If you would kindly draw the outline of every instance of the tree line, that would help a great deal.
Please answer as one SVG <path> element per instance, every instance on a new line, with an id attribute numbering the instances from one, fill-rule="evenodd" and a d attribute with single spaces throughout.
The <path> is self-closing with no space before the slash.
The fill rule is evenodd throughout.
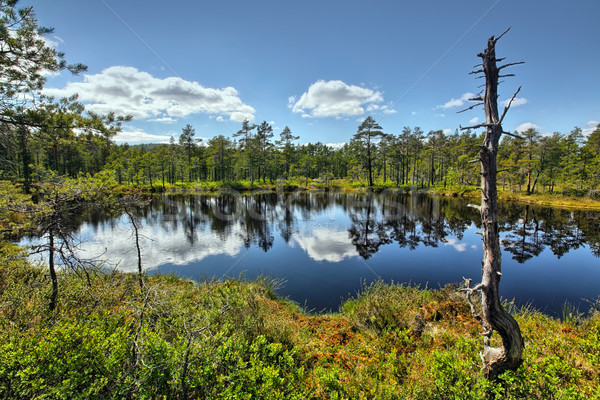
<path id="1" fill-rule="evenodd" d="M 264 121 L 257 125 L 244 120 L 239 131 L 229 137 L 219 135 L 205 141 L 195 138 L 195 129 L 189 124 L 183 128 L 178 139 L 172 137 L 169 144 L 115 145 L 111 139 L 116 131 L 95 132 L 90 130 L 77 133 L 73 128 L 57 128 L 51 122 L 34 129 L 2 123 L 0 127 L 0 177 L 11 180 L 43 180 L 52 175 L 76 176 L 81 173 L 94 174 L 101 171 L 111 170 L 119 184 L 162 186 L 205 181 L 242 181 L 272 183 L 282 179 L 318 179 L 325 182 L 335 179 L 344 179 L 376 185 L 432 187 L 437 186 L 450 187 L 478 185 L 479 167 L 474 161 L 483 135 L 469 130 L 447 134 L 440 130 L 425 132 L 419 127 L 405 127 L 399 134 L 385 133 L 372 117 L 367 117 L 347 143 L 337 148 L 319 142 L 301 144 L 287 125 L 275 139 L 272 125 Z M 498 185 L 507 190 L 531 193 L 560 191 L 566 194 L 581 195 L 596 191 L 600 182 L 600 125 L 586 138 L 578 126 L 567 134 L 543 135 L 533 127 L 515 137 L 504 135 L 498 150 Z"/>
<path id="2" fill-rule="evenodd" d="M 42 90 L 50 73 L 66 70 L 76 74 L 87 69 L 83 64 L 68 64 L 63 54 L 48 45 L 43 36 L 53 31 L 38 25 L 32 7 L 17 9 L 15 0 L 0 0 L 0 153 L 0 179 L 23 182 L 26 192 L 34 181 L 47 181 L 56 175 L 70 177 L 109 171 L 121 184 L 161 186 L 208 181 L 274 182 L 284 180 L 318 179 L 327 183 L 336 178 L 369 185 L 400 186 L 469 186 L 479 184 L 479 169 L 475 161 L 484 134 L 469 130 L 447 134 L 441 130 L 425 132 L 419 127 L 404 127 L 401 132 L 386 133 L 377 121 L 369 115 L 354 132 L 348 132 L 348 142 L 339 148 L 319 142 L 302 144 L 287 125 L 276 138 L 272 125 L 265 121 L 257 125 L 245 120 L 238 131 L 229 137 L 218 135 L 205 141 L 195 138 L 196 130 L 189 124 L 167 144 L 117 145 L 113 139 L 130 117 L 111 114 L 101 115 L 87 111 L 76 96 L 60 99 L 43 96 Z M 596 194 L 600 178 L 600 125 L 586 138 L 578 127 L 567 134 L 542 135 L 535 129 L 529 129 L 517 137 L 503 136 L 498 155 L 499 168 L 498 184 L 507 190 L 521 190 L 529 193 L 558 191 L 574 195 Z"/>

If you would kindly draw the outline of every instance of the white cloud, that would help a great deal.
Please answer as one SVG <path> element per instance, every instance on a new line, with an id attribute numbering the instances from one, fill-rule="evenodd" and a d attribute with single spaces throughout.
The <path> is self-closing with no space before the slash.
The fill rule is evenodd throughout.
<path id="1" fill-rule="evenodd" d="M 442 132 L 446 135 L 450 134 L 451 132 L 452 134 L 452 130 L 448 128 L 445 129 L 444 128 Z"/>
<path id="2" fill-rule="evenodd" d="M 184 265 L 200 261 L 209 256 L 225 254 L 232 258 L 237 255 L 243 247 L 243 229 L 238 222 L 231 227 L 233 233 L 224 239 L 217 233 L 199 230 L 194 233 L 194 244 L 190 244 L 189 240 L 186 235 L 186 229 L 168 229 L 164 227 L 156 228 L 143 223 L 140 228 L 140 244 L 143 250 L 144 269 L 153 269 L 165 264 Z M 128 219 L 123 217 L 117 222 L 117 230 L 109 223 L 104 223 L 96 227 L 84 225 L 81 233 L 83 238 L 87 238 L 80 246 L 80 255 L 85 258 L 100 257 L 110 265 L 119 265 L 119 270 L 133 272 L 137 267 L 137 255 L 132 244 L 132 231 Z M 183 220 L 179 224 L 184 225 Z"/>
<path id="3" fill-rule="evenodd" d="M 455 238 L 449 238 L 444 242 L 444 246 L 449 246 L 453 247 L 456 251 L 461 252 L 462 252 L 466 251 L 467 245 L 467 243 L 461 243 Z"/>
<path id="4" fill-rule="evenodd" d="M 543 129 L 541 127 L 531 122 L 527 122 L 519 125 L 515 130 L 518 132 L 523 132 L 529 129 L 535 129 L 539 131 L 541 129 Z"/>
<path id="5" fill-rule="evenodd" d="M 470 125 L 471 124 L 477 124 L 479 121 L 479 117 L 475 117 L 469 120 Z"/>
<path id="6" fill-rule="evenodd" d="M 436 106 L 435 109 L 446 109 L 463 106 L 467 100 L 476 96 L 473 93 L 467 92 L 457 99 L 452 98 L 452 99 L 441 105 Z"/>
<path id="7" fill-rule="evenodd" d="M 358 255 L 356 248 L 349 239 L 347 231 L 338 231 L 330 228 L 320 227 L 314 229 L 309 235 L 303 235 L 295 233 L 292 237 L 295 243 L 297 243 L 313 260 L 318 261 L 339 262 L 346 258 Z"/>
<path id="8" fill-rule="evenodd" d="M 511 104 L 511 107 L 516 107 L 527 103 L 529 101 L 525 98 L 522 98 L 516 97 Z M 501 102 L 502 106 L 506 107 L 508 104 L 510 100 L 511 99 L 507 99 Z"/>
<path id="9" fill-rule="evenodd" d="M 177 122 L 177 120 L 173 118 L 169 117 L 162 117 L 158 118 L 148 120 L 151 122 L 156 122 L 170 124 Z"/>
<path id="10" fill-rule="evenodd" d="M 137 128 L 127 127 L 122 131 L 118 133 L 114 138 L 115 142 L 120 144 L 125 143 L 131 144 L 150 143 L 169 143 L 171 135 L 156 135 L 150 134 L 142 130 Z M 174 136 L 178 135 L 173 134 Z"/>
<path id="11" fill-rule="evenodd" d="M 326 81 L 320 80 L 311 85 L 306 92 L 304 92 L 297 102 L 293 96 L 288 99 L 288 102 L 294 112 L 301 113 L 303 117 L 335 117 L 361 115 L 365 113 L 365 108 L 373 110 L 382 108 L 387 109 L 387 106 L 379 106 L 375 104 L 384 100 L 380 92 L 354 85 L 349 85 L 339 80 Z"/>
<path id="12" fill-rule="evenodd" d="M 338 150 L 342 148 L 346 143 L 347 142 L 339 142 L 337 143 L 327 143 L 325 144 L 326 146 L 335 150 Z"/>
<path id="13" fill-rule="evenodd" d="M 583 135 L 587 137 L 588 136 L 593 132 L 600 123 L 600 121 L 590 120 L 591 121 L 587 121 L 585 124 L 586 127 L 582 129 L 582 131 Z"/>
<path id="14" fill-rule="evenodd" d="M 254 108 L 242 102 L 237 91 L 232 86 L 221 89 L 206 88 L 196 82 L 188 81 L 178 77 L 169 77 L 164 79 L 156 78 L 150 74 L 128 66 L 112 66 L 97 74 L 85 74 L 82 82 L 70 82 L 62 89 L 51 88 L 43 90 L 45 94 L 57 97 L 64 97 L 79 93 L 79 100 L 85 104 L 88 110 L 103 114 L 110 112 L 115 112 L 119 114 L 128 114 L 140 119 L 155 118 L 171 118 L 184 117 L 192 114 L 203 113 L 219 115 L 228 115 L 231 120 L 240 122 L 245 119 L 254 120 Z"/>

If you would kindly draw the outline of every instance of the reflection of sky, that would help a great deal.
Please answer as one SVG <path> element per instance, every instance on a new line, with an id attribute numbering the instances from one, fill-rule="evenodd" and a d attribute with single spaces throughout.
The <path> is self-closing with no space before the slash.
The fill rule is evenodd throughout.
<path id="1" fill-rule="evenodd" d="M 453 247 L 456 251 L 460 252 L 464 252 L 466 251 L 468 246 L 473 249 L 477 248 L 478 247 L 473 244 L 469 245 L 469 243 L 462 241 L 463 242 L 457 241 L 459 240 L 454 237 L 450 237 L 445 239 L 446 240 L 442 242 L 445 246 L 449 246 Z"/>
<path id="2" fill-rule="evenodd" d="M 349 238 L 347 230 L 340 230 L 324 227 L 317 227 L 307 234 L 294 233 L 292 237 L 293 241 L 301 247 L 309 256 L 313 260 L 318 261 L 339 262 L 347 258 L 359 255 L 355 247 Z"/>
<path id="3" fill-rule="evenodd" d="M 194 244 L 190 244 L 185 235 L 184 229 L 169 230 L 159 226 L 143 226 L 140 230 L 140 245 L 142 249 L 142 262 L 145 269 L 152 269 L 164 264 L 185 265 L 200 261 L 209 256 L 223 254 L 235 257 L 243 246 L 243 242 L 240 228 L 237 224 L 232 226 L 231 234 L 225 237 L 221 237 L 213 232 L 201 230 L 195 232 Z M 81 235 L 87 239 L 81 246 L 81 256 L 92 258 L 99 257 L 110 265 L 119 265 L 119 269 L 125 271 L 137 271 L 137 255 L 133 230 L 128 221 L 122 218 L 116 227 L 112 227 L 108 224 L 99 226 L 92 234 L 92 228 L 88 225 L 83 225 Z"/>
<path id="4" fill-rule="evenodd" d="M 184 203 L 176 203 L 171 215 L 154 210 L 148 213 L 140 231 L 143 268 L 202 279 L 207 276 L 237 276 L 246 272 L 251 276 L 266 274 L 286 279 L 285 288 L 279 292 L 301 303 L 317 309 L 328 307 L 335 310 L 340 300 L 359 290 L 364 281 L 380 277 L 386 281 L 407 282 L 435 287 L 449 283 L 462 281 L 462 276 L 477 279 L 481 272 L 482 244 L 478 226 L 470 220 L 454 229 L 447 220 L 440 238 L 432 228 L 432 219 L 421 215 L 418 202 L 407 207 L 407 213 L 398 217 L 411 219 L 411 223 L 405 226 L 403 220 L 394 220 L 375 206 L 370 214 L 377 227 L 383 227 L 386 240 L 367 261 L 359 255 L 348 230 L 365 219 L 361 207 L 351 208 L 337 204 L 315 207 L 314 202 L 309 210 L 301 203 L 292 203 L 288 206 L 263 205 L 265 213 L 260 220 L 252 219 L 253 214 L 233 214 L 224 221 L 202 213 L 200 206 L 191 211 Z M 600 270 L 596 259 L 584 245 L 570 246 L 566 254 L 554 255 L 550 244 L 544 243 L 539 255 L 520 264 L 503 244 L 503 273 L 501 293 L 504 298 L 521 300 L 521 304 L 529 302 L 549 312 L 560 309 L 565 300 L 581 305 L 581 298 L 594 299 L 599 293 Z M 132 226 L 127 216 L 117 220 L 83 225 L 80 230 L 82 257 L 104 260 L 111 266 L 118 265 L 122 271 L 137 271 L 137 256 Z M 521 239 L 512 231 L 520 226 L 507 223 L 500 239 Z M 377 241 L 378 230 L 370 229 L 369 238 Z M 190 224 L 190 215 L 197 219 L 194 228 Z M 39 240 L 24 240 L 21 244 L 35 243 Z M 538 284 L 530 285 L 533 278 Z"/>

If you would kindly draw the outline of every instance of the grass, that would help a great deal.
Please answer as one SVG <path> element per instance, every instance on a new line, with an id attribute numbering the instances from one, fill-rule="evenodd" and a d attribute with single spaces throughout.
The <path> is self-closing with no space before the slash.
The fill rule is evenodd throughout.
<path id="1" fill-rule="evenodd" d="M 559 193 L 535 193 L 527 195 L 525 192 L 515 192 L 499 190 L 498 194 L 498 198 L 503 201 L 533 204 L 550 207 L 577 209 L 600 210 L 600 200 L 586 196 L 578 196 L 566 195 Z M 477 200 L 480 199 L 481 193 L 476 187 L 464 187 L 446 188 L 436 187 L 429 190 L 438 195 L 456 197 L 460 197 Z"/>
<path id="2" fill-rule="evenodd" d="M 276 298 L 276 282 L 266 279 L 254 281 L 234 280 L 197 283 L 172 276 L 146 277 L 146 286 L 141 290 L 135 276 L 122 273 L 93 273 L 90 287 L 75 272 L 61 272 L 59 306 L 53 314 L 46 310 L 51 286 L 43 269 L 29 264 L 13 248 L 3 247 L 0 253 L 0 399 L 26 398 L 89 399 L 101 398 L 302 399 L 507 399 L 538 398 L 587 399 L 600 397 L 600 312 L 586 317 L 573 312 L 564 322 L 528 309 L 515 313 L 526 341 L 524 363 L 518 371 L 505 373 L 499 382 L 488 382 L 479 373 L 480 329 L 463 298 L 452 286 L 433 291 L 400 284 L 374 283 L 343 304 L 337 314 L 309 315 L 292 302 Z"/>
<path id="3" fill-rule="evenodd" d="M 265 183 L 261 180 L 253 181 L 209 181 L 166 184 L 163 190 L 161 183 L 135 185 L 145 193 L 163 192 L 170 193 L 217 193 L 224 190 L 249 191 L 260 190 L 288 192 L 298 190 L 332 190 L 349 192 L 360 191 L 368 191 L 381 192 L 387 190 L 399 190 L 407 193 L 411 191 L 424 191 L 433 193 L 437 195 L 466 198 L 476 200 L 480 198 L 480 192 L 476 186 L 418 187 L 410 185 L 397 185 L 390 181 L 384 183 L 380 181 L 369 187 L 365 181 L 348 179 L 334 179 L 328 180 L 299 177 L 289 179 L 272 181 L 268 179 Z M 600 201 L 596 196 L 586 195 L 587 191 L 580 191 L 579 195 L 569 195 L 572 191 L 549 193 L 536 193 L 528 195 L 524 192 L 515 192 L 499 190 L 499 200 L 555 207 L 579 209 L 600 210 Z M 129 186 L 125 185 L 120 190 L 126 191 Z"/>

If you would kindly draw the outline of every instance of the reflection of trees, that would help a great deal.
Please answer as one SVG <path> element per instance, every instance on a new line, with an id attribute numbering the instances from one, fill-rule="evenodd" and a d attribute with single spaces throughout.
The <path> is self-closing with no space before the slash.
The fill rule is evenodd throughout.
<path id="1" fill-rule="evenodd" d="M 600 238 L 600 214 L 596 212 L 563 210 L 552 208 L 547 208 L 528 206 L 521 208 L 512 206 L 512 211 L 501 214 L 503 230 L 508 232 L 502 242 L 505 249 L 513 254 L 513 259 L 520 263 L 540 254 L 548 246 L 553 254 L 559 258 L 570 251 L 578 248 L 587 243 L 596 257 L 600 256 L 599 248 Z"/>
<path id="2" fill-rule="evenodd" d="M 369 193 L 364 204 L 355 197 L 356 201 L 355 205 L 349 214 L 352 222 L 351 226 L 348 230 L 349 236 L 359 255 L 365 259 L 369 259 L 374 254 L 378 251 L 380 246 L 392 242 L 389 237 L 382 222 L 374 220 L 376 212 L 373 202 L 373 195 Z"/>
<path id="3" fill-rule="evenodd" d="M 367 260 L 384 245 L 395 242 L 401 248 L 415 249 L 421 245 L 435 247 L 452 235 L 461 240 L 466 229 L 479 225 L 479 212 L 460 199 L 385 192 L 379 195 L 359 193 L 301 192 L 280 195 L 268 192 L 244 195 L 237 193 L 226 193 L 216 196 L 194 195 L 156 196 L 147 207 L 135 210 L 135 215 L 142 220 L 142 226 L 159 226 L 168 233 L 183 230 L 190 245 L 203 246 L 199 239 L 208 229 L 224 240 L 234 233 L 239 235 L 247 248 L 255 244 L 266 252 L 273 247 L 276 230 L 286 243 L 297 230 L 301 219 L 309 221 L 337 206 L 348 214 L 351 224 L 347 232 L 358 253 Z M 592 211 L 575 211 L 500 203 L 499 224 L 503 236 L 502 245 L 520 263 L 537 256 L 547 247 L 558 257 L 587 243 L 595 256 L 600 257 L 600 213 Z M 107 215 L 91 212 L 81 216 L 95 228 L 101 224 L 110 224 L 114 229 L 116 220 Z"/>
<path id="4" fill-rule="evenodd" d="M 544 248 L 540 227 L 534 211 L 529 205 L 526 204 L 522 223 L 513 224 L 514 228 L 500 241 L 505 250 L 513 254 L 513 258 L 521 264 L 534 256 L 538 256 Z"/>
<path id="5" fill-rule="evenodd" d="M 416 248 L 421 244 L 431 247 L 437 247 L 439 242 L 445 242 L 447 237 L 451 235 L 455 236 L 460 240 L 463 236 L 464 231 L 471 225 L 476 215 L 464 202 L 454 199 L 438 198 L 422 195 L 414 195 L 410 196 L 398 194 L 392 194 L 380 197 L 384 208 L 383 216 L 384 224 L 391 239 L 401 247 L 408 247 L 412 250 Z"/>

